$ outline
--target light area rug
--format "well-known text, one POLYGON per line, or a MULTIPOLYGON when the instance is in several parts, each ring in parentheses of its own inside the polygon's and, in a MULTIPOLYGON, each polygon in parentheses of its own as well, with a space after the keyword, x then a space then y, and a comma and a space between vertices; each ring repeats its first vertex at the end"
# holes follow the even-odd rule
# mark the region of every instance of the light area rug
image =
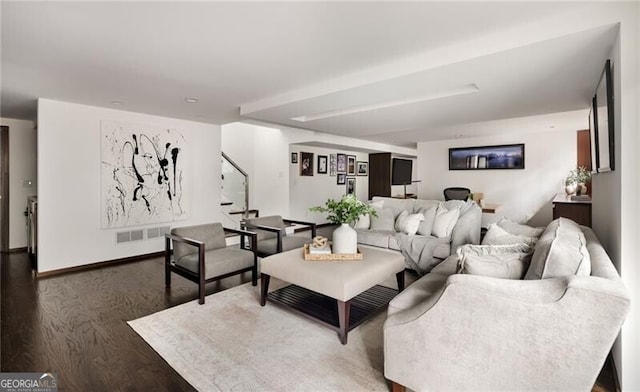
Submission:
POLYGON ((263 308, 259 304, 259 287, 244 284, 206 297, 205 305, 199 305, 194 301, 134 320, 128 323, 152 348, 190 384, 200 391, 389 391, 383 375, 383 344, 382 326, 387 312, 383 312, 348 333, 348 345, 342 345, 335 331, 310 319, 268 302, 263 308))

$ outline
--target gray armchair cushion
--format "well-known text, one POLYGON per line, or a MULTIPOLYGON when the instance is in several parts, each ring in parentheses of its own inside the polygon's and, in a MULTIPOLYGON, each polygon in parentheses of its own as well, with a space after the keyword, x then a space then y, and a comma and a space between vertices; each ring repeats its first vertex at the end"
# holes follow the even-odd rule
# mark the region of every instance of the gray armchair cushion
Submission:
MULTIPOLYGON (((305 243, 311 243, 311 239, 309 237, 289 236, 282 236, 282 250, 283 252, 303 247, 305 243)), ((257 245, 257 250, 259 254, 273 254, 277 253, 277 238, 270 238, 259 241, 257 245)))
MULTIPOLYGON (((206 251, 226 247, 226 242, 224 230, 221 223, 211 223, 200 225, 175 228, 171 230, 171 234, 196 240, 204 243, 206 251)), ((173 242, 174 253, 174 257, 176 261, 187 255, 195 254, 197 260, 198 247, 176 241, 173 242)))
MULTIPOLYGON (((269 216, 247 219, 246 221, 247 225, 259 225, 272 227, 282 229, 283 233, 283 236, 286 235, 285 229, 286 227, 283 220, 281 216, 277 215, 269 216)), ((260 241, 267 239, 276 238, 277 234, 273 232, 269 231, 252 228, 248 227, 249 230, 257 233, 257 240, 260 241)))
MULTIPOLYGON (((245 268, 252 267, 254 263, 254 253, 251 251, 240 249, 236 246, 208 250, 205 253, 205 279, 209 279, 218 276, 236 271, 245 268)), ((176 258, 176 264, 195 273, 199 273, 198 253, 186 255, 180 258, 176 258)))

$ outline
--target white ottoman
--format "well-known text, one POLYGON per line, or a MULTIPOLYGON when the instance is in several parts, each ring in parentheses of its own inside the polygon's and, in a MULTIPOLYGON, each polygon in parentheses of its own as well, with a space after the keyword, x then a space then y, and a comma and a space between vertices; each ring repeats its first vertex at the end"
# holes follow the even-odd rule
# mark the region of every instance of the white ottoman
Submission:
POLYGON ((263 307, 266 303, 270 277, 274 277, 337 300, 339 324, 338 333, 342 344, 346 344, 349 325, 351 300, 357 295, 392 277, 395 273, 399 291, 404 290, 404 271, 405 265, 404 258, 400 252, 379 248, 360 245, 359 249, 363 254, 363 261, 304 261, 302 249, 297 249, 270 256, 262 259, 260 266, 261 270, 261 294, 260 303, 263 307))

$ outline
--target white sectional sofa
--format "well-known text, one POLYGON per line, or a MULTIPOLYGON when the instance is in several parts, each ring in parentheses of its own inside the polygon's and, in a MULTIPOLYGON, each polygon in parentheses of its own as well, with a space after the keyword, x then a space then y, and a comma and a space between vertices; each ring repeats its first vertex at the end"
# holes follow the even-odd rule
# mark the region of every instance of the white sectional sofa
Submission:
POLYGON ((565 391, 591 390, 629 310, 630 298, 614 266, 591 229, 560 217, 549 224, 534 245, 532 255, 530 245, 516 241, 511 245, 465 246, 408 287, 390 302, 384 329, 385 377, 396 384, 417 391, 487 391, 550 390, 565 391), (469 271, 467 263, 474 264, 473 272, 469 271))
POLYGON ((454 200, 447 201, 412 199, 399 199, 387 197, 374 197, 371 202, 378 214, 377 218, 371 217, 364 222, 358 222, 355 227, 358 234, 358 242, 367 245, 391 249, 399 251, 404 255, 407 268, 413 269, 420 274, 424 274, 430 271, 433 267, 453 253, 460 246, 466 244, 478 244, 480 240, 481 222, 481 209, 475 202, 454 200), (416 234, 408 234, 398 227, 398 218, 420 213, 427 218, 421 222, 416 234), (448 214, 451 219, 439 219, 435 216, 437 212, 448 214))

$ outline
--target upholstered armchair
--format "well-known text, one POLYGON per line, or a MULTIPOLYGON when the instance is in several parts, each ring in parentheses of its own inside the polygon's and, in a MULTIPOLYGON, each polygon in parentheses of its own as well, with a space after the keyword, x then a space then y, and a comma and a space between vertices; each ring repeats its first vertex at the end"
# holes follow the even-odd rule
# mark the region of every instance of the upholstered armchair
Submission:
POLYGON ((240 273, 251 271, 253 287, 257 285, 257 255, 252 249, 256 249, 257 234, 250 231, 225 228, 219 222, 201 225, 180 227, 172 229, 170 234, 165 234, 165 284, 168 289, 171 285, 171 272, 176 273, 198 284, 199 288, 199 304, 204 304, 205 284, 240 273), (240 246, 227 246, 226 239, 226 232, 240 235, 240 246), (247 248, 247 240, 249 244, 249 251, 247 248), (173 252, 173 261, 171 256, 173 252))
POLYGON ((246 219, 243 224, 243 228, 257 233, 257 243, 256 252, 259 257, 267 257, 267 256, 298 248, 302 248, 305 243, 309 243, 312 238, 316 236, 316 223, 289 219, 284 219, 278 215, 269 216, 246 219), (286 234, 286 223, 293 224, 307 225, 311 227, 311 237, 293 236, 286 234))

